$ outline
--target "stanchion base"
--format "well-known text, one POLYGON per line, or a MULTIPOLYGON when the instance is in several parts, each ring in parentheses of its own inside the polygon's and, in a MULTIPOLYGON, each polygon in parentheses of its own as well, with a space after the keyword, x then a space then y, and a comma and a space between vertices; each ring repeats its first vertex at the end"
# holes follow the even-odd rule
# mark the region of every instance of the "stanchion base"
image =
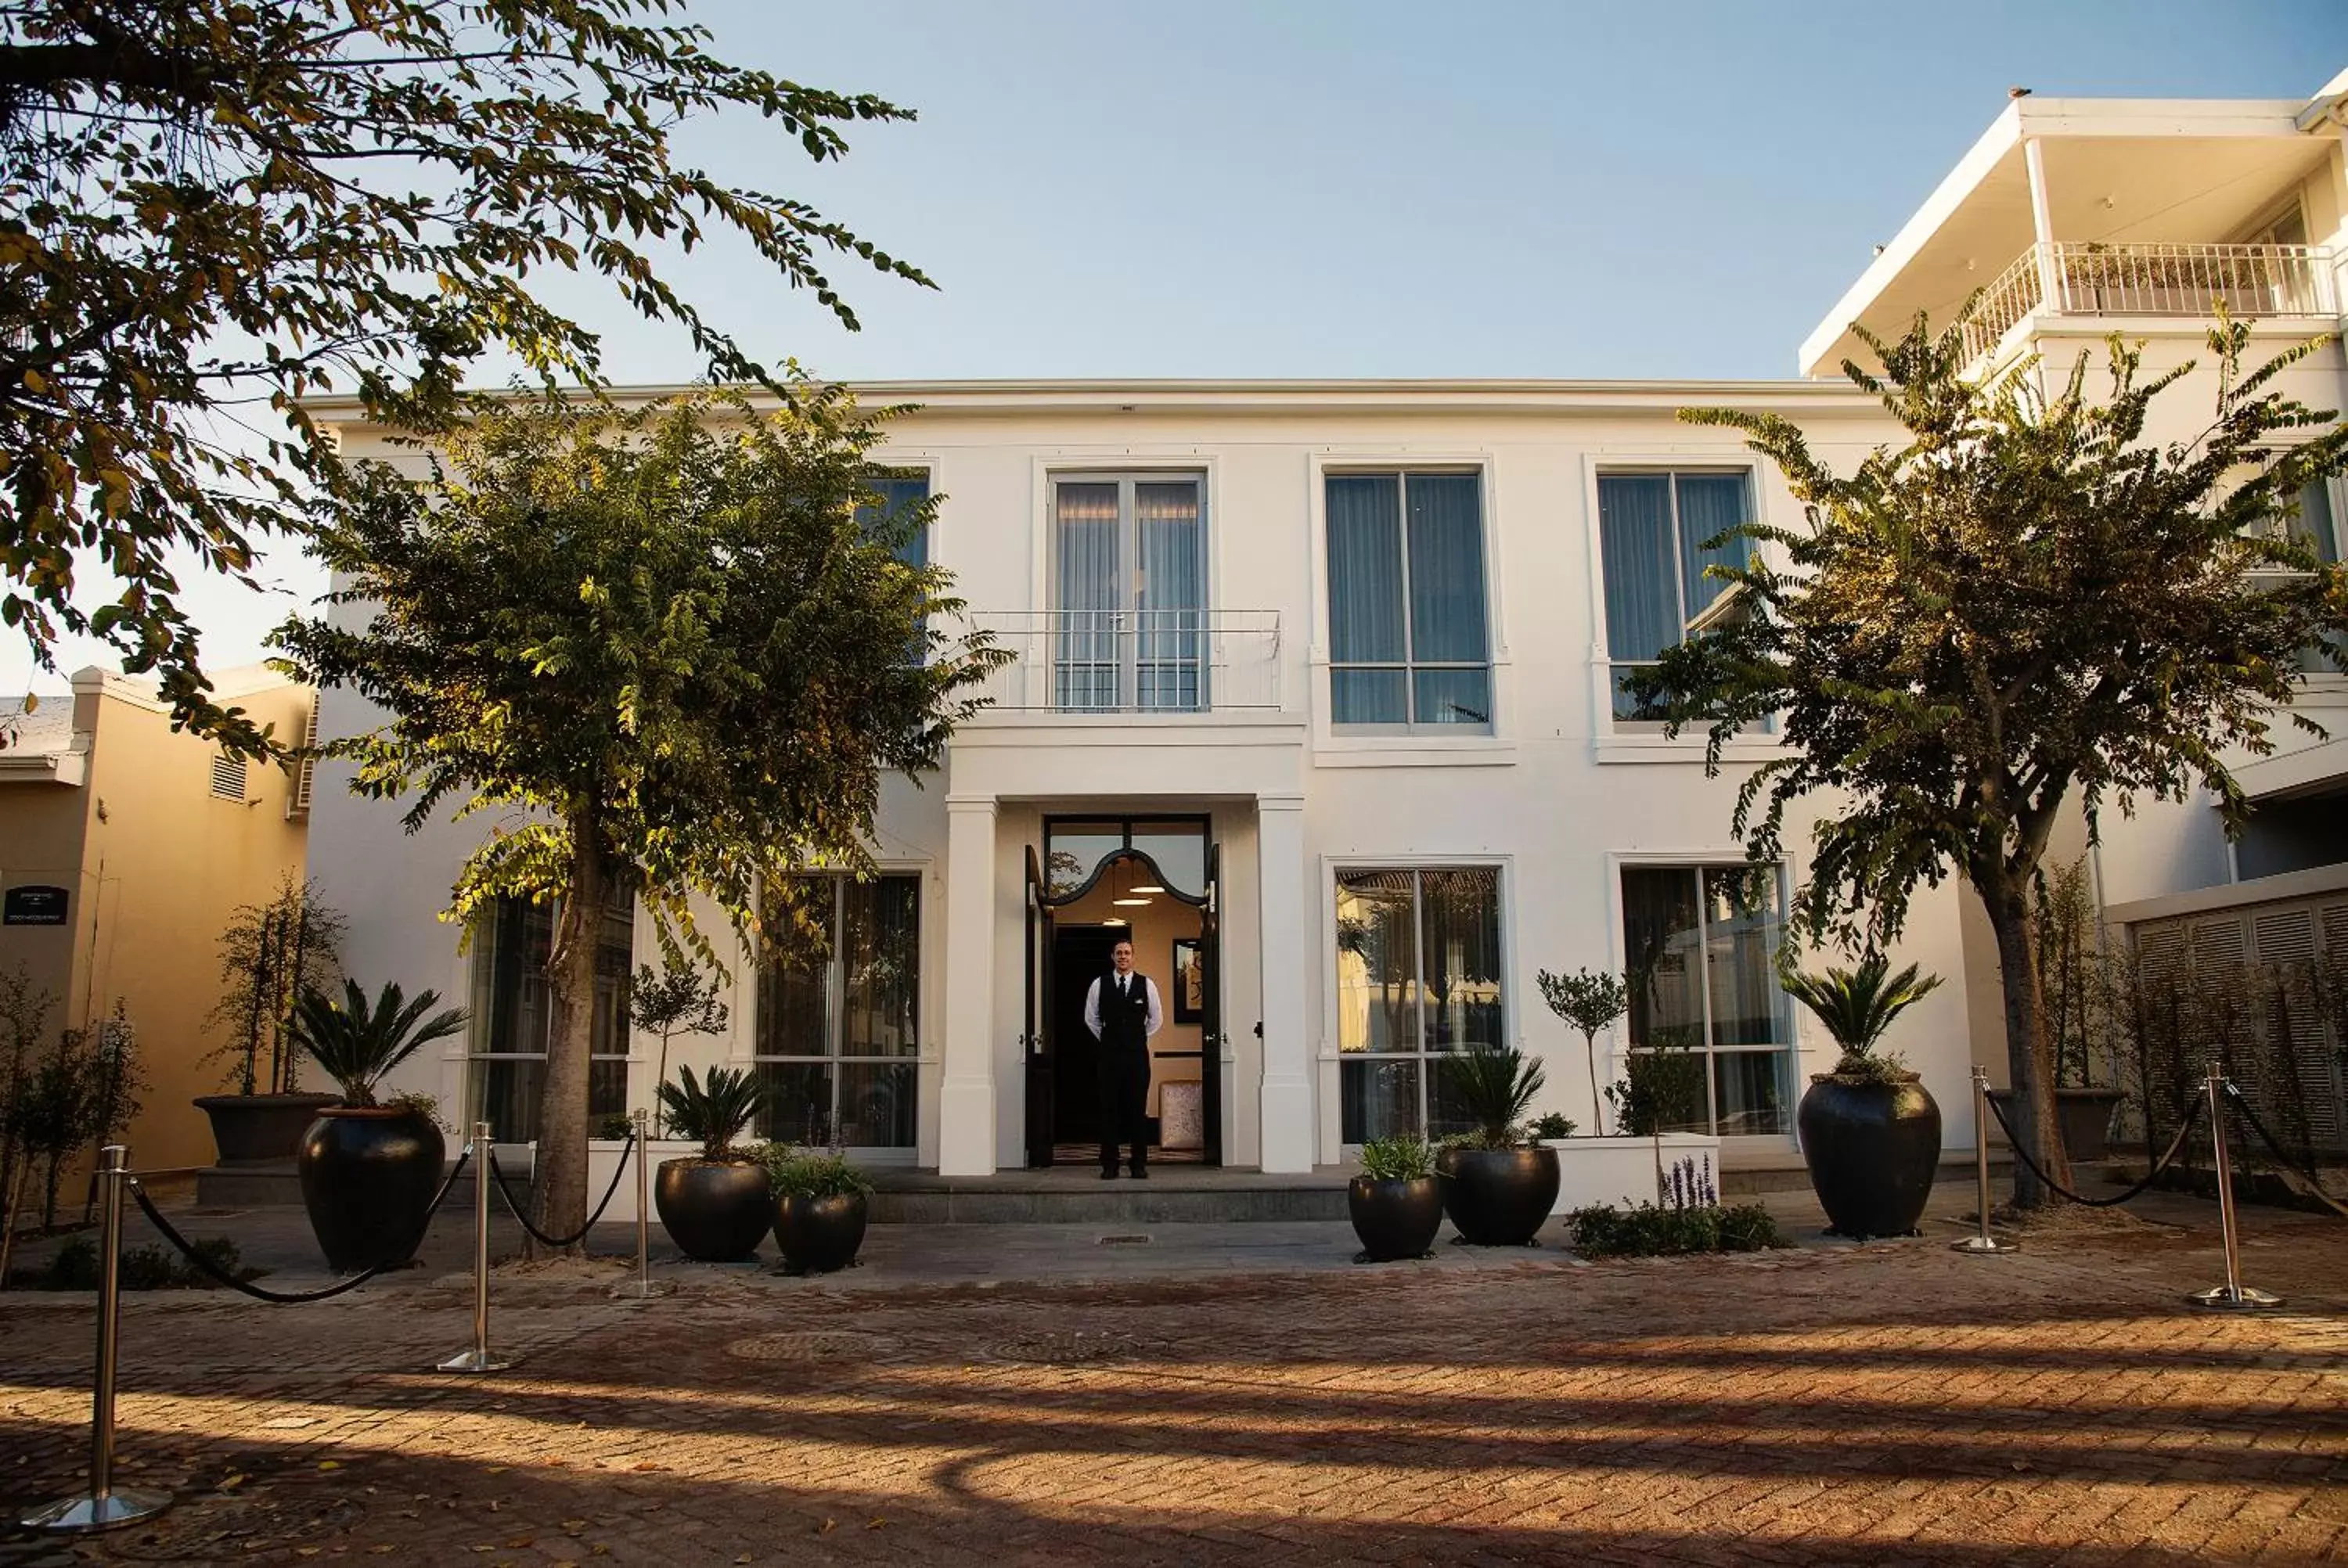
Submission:
POLYGON ((2283 1305, 2282 1298, 2263 1290, 2245 1286, 2237 1290, 2223 1285, 2188 1295, 2186 1298, 2188 1302, 2207 1308, 2223 1310, 2245 1310, 2275 1307, 2283 1305))
POLYGON ((673 1282, 632 1279, 613 1287, 610 1293, 613 1298, 626 1300, 650 1300, 666 1296, 673 1293, 675 1287, 673 1282))
POLYGON ((469 1350, 436 1364, 438 1371, 480 1373, 504 1370, 517 1364, 517 1358, 500 1356, 493 1352, 469 1350))
POLYGON ((84 1496, 60 1501, 23 1517, 20 1522, 24 1528, 57 1533, 91 1533, 118 1528, 160 1513, 173 1505, 173 1495, 166 1491, 118 1489, 101 1498, 84 1496))
POLYGON ((1962 1254, 1983 1255, 2010 1254, 2021 1250, 2018 1244, 1979 1235, 1951 1244, 1951 1250, 1962 1254))

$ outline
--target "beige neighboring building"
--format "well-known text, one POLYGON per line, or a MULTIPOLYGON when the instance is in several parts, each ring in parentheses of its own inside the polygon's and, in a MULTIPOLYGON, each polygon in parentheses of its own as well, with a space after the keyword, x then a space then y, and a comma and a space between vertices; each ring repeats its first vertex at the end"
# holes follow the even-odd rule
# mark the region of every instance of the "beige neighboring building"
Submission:
MULTIPOLYGON (((223 1087, 223 1065, 201 1060, 220 1041, 203 1025, 220 989, 216 941, 237 907, 267 900, 283 877, 305 873, 307 784, 277 766, 226 759, 217 747, 174 729, 150 683, 91 667, 74 675, 72 698, 47 697, 0 743, 0 971, 23 967, 57 999, 51 1026, 95 1024, 124 1002, 148 1081, 142 1111, 127 1132, 134 1163, 148 1169, 210 1163, 213 1152, 208 1123, 191 1099, 223 1087)), ((314 714, 314 692, 261 665, 214 671, 215 701, 242 709, 281 738, 303 739, 314 714)))

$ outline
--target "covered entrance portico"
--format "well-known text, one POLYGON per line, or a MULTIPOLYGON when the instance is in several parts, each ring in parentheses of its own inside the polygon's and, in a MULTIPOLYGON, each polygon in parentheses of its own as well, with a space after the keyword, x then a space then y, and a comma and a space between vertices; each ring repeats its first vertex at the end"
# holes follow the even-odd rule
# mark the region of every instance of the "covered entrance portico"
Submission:
MULTIPOLYGON (((1169 1020, 1152 1077, 1151 1110, 1165 1138, 1169 1085, 1195 1081, 1200 1124, 1192 1159, 1278 1173, 1312 1171, 1315 1134, 1304 948, 1310 928, 1297 726, 1287 723, 1196 726, 985 722, 958 731, 952 751, 944 880, 944 1002, 939 1034, 937 1173, 951 1177, 1046 1166, 1098 1133, 1089 1122, 1086 1044, 1071 1019, 1120 918, 1136 923, 1138 967, 1159 983, 1169 1020), (1177 978, 1177 941, 1189 942, 1181 961, 1197 967, 1177 978), (1179 791, 1176 780, 1217 786, 1179 791)), ((1188 1089, 1174 1091, 1173 1116, 1187 1114, 1188 1089)))

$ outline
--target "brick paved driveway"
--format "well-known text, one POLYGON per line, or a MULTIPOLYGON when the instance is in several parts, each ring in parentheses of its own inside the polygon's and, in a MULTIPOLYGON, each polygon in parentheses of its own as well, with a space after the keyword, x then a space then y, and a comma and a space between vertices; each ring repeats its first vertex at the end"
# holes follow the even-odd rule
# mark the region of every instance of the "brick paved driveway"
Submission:
MULTIPOLYGON (((2121 1563, 2328 1560, 2348 1550, 2348 1225, 2260 1214, 2252 1277, 2294 1296, 2284 1315, 2220 1317, 2183 1308, 2178 1292, 2219 1276, 2206 1232, 2042 1242, 2017 1257, 1968 1260, 1923 1242, 1746 1258, 1582 1266, 1552 1250, 1475 1273, 1410 1265, 1307 1276, 881 1290, 715 1274, 646 1307, 611 1303, 597 1284, 500 1277, 496 1340, 528 1358, 511 1373, 469 1381, 416 1370, 465 1343, 468 1299, 449 1280, 417 1280, 317 1307, 265 1308, 215 1297, 131 1298, 124 1360, 123 1481, 178 1488, 184 1501, 160 1522, 70 1547, 12 1538, 0 1561, 299 1563, 381 1556, 418 1563, 1247 1562, 2121 1563)), ((88 1298, 0 1297, 0 1492, 10 1512, 77 1485, 87 1420, 88 1298)))

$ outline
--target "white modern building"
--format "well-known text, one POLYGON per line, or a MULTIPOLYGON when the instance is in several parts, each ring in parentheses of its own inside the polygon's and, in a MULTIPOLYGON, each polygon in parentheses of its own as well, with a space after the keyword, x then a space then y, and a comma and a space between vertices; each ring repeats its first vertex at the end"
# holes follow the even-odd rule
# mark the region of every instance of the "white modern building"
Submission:
MULTIPOLYGON (((1987 290, 1971 344, 1983 367, 2036 353, 2042 377, 2061 378, 2083 353, 2100 364, 2108 333, 2142 343, 2147 374, 2194 359, 2201 368, 2157 404, 2154 441, 2191 440, 2215 403, 2206 333, 2218 302, 2255 324, 2248 364, 2322 333, 2338 333, 2348 308, 2348 71, 2307 101, 2148 101, 2015 99, 1803 344, 1802 373, 1826 376, 1856 347, 1849 323, 1896 333, 1919 309, 1945 319, 1976 289, 1987 290)), ((2230 841, 2207 794, 2181 803, 2138 802, 2132 816, 2107 811, 2094 870, 2106 915, 2149 960, 2268 968, 2348 960, 2348 679, 2312 651, 2297 710, 2329 732, 2319 738, 2279 723, 2272 753, 2228 759, 2254 809, 2240 838, 2230 841)), ((2314 1135, 2338 1143, 2348 1132, 2340 1036, 2310 1003, 2294 1021, 2314 1135)), ((2318 410, 2348 408, 2348 359, 2336 337, 2282 378, 2283 389, 2318 410)), ((2341 559, 2348 490, 2338 478, 2305 489, 2294 522, 2329 561, 2341 559)))
MULTIPOLYGON (((924 548, 1016 656, 935 777, 888 788, 873 847, 886 875, 836 888, 832 956, 794 968, 734 965, 728 1032, 673 1041, 671 1061, 756 1063, 772 1091, 764 1132, 967 1176, 1093 1156, 1091 1040, 1074 1017, 1113 939, 1128 935, 1170 1000, 1150 1098, 1163 1155, 1286 1173, 1338 1163, 1367 1136, 1446 1124, 1437 1059, 1476 1041, 1514 1042, 1548 1061, 1548 1108, 1596 1122, 1581 1041, 1542 1007, 1536 973, 1590 966, 1634 976, 1633 1013, 1600 1042, 1601 1083, 1643 1043, 1694 1044, 1710 1069, 1704 1118, 1730 1167, 1793 1164, 1797 1087, 1832 1058, 1770 979, 1781 908, 1801 865, 1751 868, 1729 830, 1737 767, 1770 753, 1766 735, 1740 743, 1727 777, 1706 779, 1698 738, 1665 739, 1617 685, 1707 609, 1702 543, 1739 519, 1798 520, 1783 484, 1728 432, 1677 423, 1680 407, 1721 405, 1783 413, 1839 466, 1893 435, 1889 419, 1835 374, 1852 319, 1895 332, 1919 307, 1951 315, 1975 286, 1995 284, 1981 354, 2061 354, 2113 328, 2152 340, 2152 358, 2188 354, 2219 293, 2279 342, 2338 322, 2343 143, 2333 97, 2309 104, 2088 103, 2024 98, 2012 106, 1803 347, 1803 378, 1782 383, 1397 382, 1024 382, 869 385, 870 401, 911 404, 882 460, 942 501, 924 548)), ((544 1017, 545 910, 506 910, 460 955, 454 928, 435 922, 472 830, 443 823, 404 838, 392 811, 342 794, 321 773, 313 863, 328 897, 351 916, 351 971, 471 999, 473 1036, 407 1081, 525 1137, 544 1017)), ((1953 886, 1920 897, 1901 957, 1956 979, 1903 1021, 1898 1042, 1943 1104, 1949 1149, 1971 1150, 1970 1062, 2003 1059, 1988 932, 1953 886)), ((2348 854, 2272 868, 2188 807, 2106 825, 2105 897, 2145 909, 2243 877, 2317 876, 2348 900, 2348 854)), ((594 1087, 599 1112, 648 1103, 658 1047, 618 1022, 621 978, 655 952, 641 917, 615 910, 607 936, 612 996, 594 1087)), ((2336 748, 2260 762, 2262 799, 2295 802, 2341 786, 2336 748)), ((2320 857, 2342 839, 2336 815, 2278 805, 2274 853, 2320 857)), ((2348 402, 2336 346, 2302 372, 2311 402, 2348 402)), ((350 693, 324 694, 325 733, 355 733, 369 715, 350 693)), ((2310 701, 2348 706, 2339 682, 2313 677, 2310 701)), ((381 449, 345 409, 350 450, 381 449)))

